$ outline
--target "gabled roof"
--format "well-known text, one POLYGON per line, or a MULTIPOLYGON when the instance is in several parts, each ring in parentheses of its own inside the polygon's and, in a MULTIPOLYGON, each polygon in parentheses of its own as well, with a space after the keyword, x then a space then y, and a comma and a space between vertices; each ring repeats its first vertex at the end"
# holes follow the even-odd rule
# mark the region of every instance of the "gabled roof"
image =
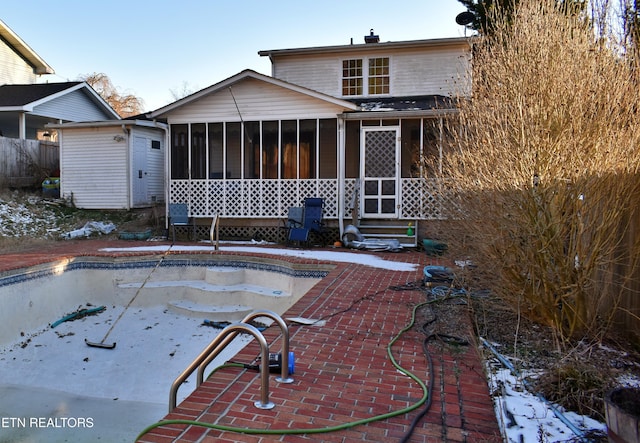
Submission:
POLYGON ((85 82, 77 81, 75 82, 10 85, 6 85, 0 86, 0 111, 15 111, 30 112, 37 106, 65 95, 76 91, 81 90, 95 103, 100 107, 104 109, 105 113, 112 115, 115 119, 120 119, 119 115, 112 109, 110 105, 85 82))
POLYGON ((359 110, 358 106, 351 102, 344 100, 325 94, 303 87, 264 75, 252 70, 248 69, 211 86, 181 99, 147 114, 147 117, 154 118, 193 102, 203 97, 227 88, 245 79, 255 79, 261 81, 312 97, 340 106, 348 110, 359 110))
POLYGON ((0 38, 6 42, 18 54, 32 66, 35 74, 53 74, 54 70, 16 34, 0 19, 0 38))

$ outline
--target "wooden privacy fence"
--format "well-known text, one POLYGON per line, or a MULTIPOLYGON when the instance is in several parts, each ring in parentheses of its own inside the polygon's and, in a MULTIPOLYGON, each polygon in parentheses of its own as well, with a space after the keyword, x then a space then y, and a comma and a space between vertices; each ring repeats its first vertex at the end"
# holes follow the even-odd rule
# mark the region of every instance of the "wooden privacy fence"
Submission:
MULTIPOLYGON (((601 285, 600 289, 609 303, 605 308, 614 309, 614 326, 619 334, 635 340, 640 345, 640 193, 636 193, 624 216, 620 220, 617 248, 612 253, 612 257, 608 266, 600 272, 598 277, 601 285)), ((638 180, 638 177, 633 177, 632 180, 638 180)))
POLYGON ((59 171, 59 144, 55 142, 50 142, 34 140, 26 140, 0 137, 0 187, 30 187, 38 185, 45 178, 59 171))

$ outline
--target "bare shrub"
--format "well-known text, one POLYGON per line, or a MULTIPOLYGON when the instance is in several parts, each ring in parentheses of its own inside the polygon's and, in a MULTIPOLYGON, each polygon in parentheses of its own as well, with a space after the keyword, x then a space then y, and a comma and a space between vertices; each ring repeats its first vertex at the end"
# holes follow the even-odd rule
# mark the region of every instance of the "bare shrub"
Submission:
POLYGON ((521 0, 509 23, 495 10, 496 33, 475 41, 473 52, 473 96, 471 100, 461 100, 459 117, 451 130, 452 138, 443 169, 458 195, 462 217, 483 260, 495 273, 497 293, 524 314, 554 328, 558 344, 585 335, 601 337, 608 331, 623 295, 639 288, 635 278, 640 254, 640 238, 630 230, 637 218, 640 158, 639 88, 630 63, 615 49, 615 43, 602 37, 596 39, 590 20, 580 15, 563 13, 554 0, 521 0))

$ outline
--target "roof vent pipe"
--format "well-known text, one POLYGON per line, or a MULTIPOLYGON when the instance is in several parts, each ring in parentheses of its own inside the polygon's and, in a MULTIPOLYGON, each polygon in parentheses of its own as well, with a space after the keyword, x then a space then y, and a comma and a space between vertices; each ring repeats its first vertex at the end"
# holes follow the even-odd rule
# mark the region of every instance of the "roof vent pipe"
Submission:
POLYGON ((370 43, 379 43, 380 40, 378 35, 374 35, 374 30, 372 29, 370 29, 370 35, 364 37, 365 41, 365 43, 369 44, 370 43))

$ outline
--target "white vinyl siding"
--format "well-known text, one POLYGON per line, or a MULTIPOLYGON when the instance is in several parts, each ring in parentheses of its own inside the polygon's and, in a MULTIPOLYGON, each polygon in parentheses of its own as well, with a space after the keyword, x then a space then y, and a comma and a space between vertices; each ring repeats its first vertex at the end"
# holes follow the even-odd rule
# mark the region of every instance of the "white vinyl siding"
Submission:
POLYGON ((343 108, 324 101, 257 80, 247 79, 228 89, 224 89, 165 114, 171 124, 200 122, 268 120, 287 119, 334 118, 337 114, 343 112, 343 108))
POLYGON ((31 84, 36 83, 37 77, 32 66, 30 65, 10 47, 0 40, 0 85, 7 84, 31 84))
MULTIPOLYGON (((367 60, 372 58, 389 57, 390 69, 390 95, 398 97, 424 95, 443 95, 448 96, 460 92, 468 94, 468 87, 459 81, 468 68, 469 53, 460 46, 444 46, 425 49, 414 48, 360 52, 356 46, 353 52, 325 53, 301 56, 273 57, 273 75, 278 79, 303 86, 336 97, 342 97, 342 60, 361 58, 367 60), (462 86, 462 91, 455 90, 462 86)), ((363 62, 363 69, 368 69, 368 65, 363 62)))
POLYGON ((32 113, 33 115, 50 116, 54 115, 59 119, 66 121, 78 122, 108 120, 113 119, 113 117, 101 111, 83 90, 79 89, 70 93, 44 103, 35 107, 32 113))
POLYGON ((63 130, 61 140, 60 162, 61 166, 61 197, 70 198, 73 194, 73 202, 77 207, 87 209, 128 209, 129 182, 128 171, 128 147, 126 139, 118 142, 113 139, 118 136, 124 136, 122 129, 117 127, 63 130))

